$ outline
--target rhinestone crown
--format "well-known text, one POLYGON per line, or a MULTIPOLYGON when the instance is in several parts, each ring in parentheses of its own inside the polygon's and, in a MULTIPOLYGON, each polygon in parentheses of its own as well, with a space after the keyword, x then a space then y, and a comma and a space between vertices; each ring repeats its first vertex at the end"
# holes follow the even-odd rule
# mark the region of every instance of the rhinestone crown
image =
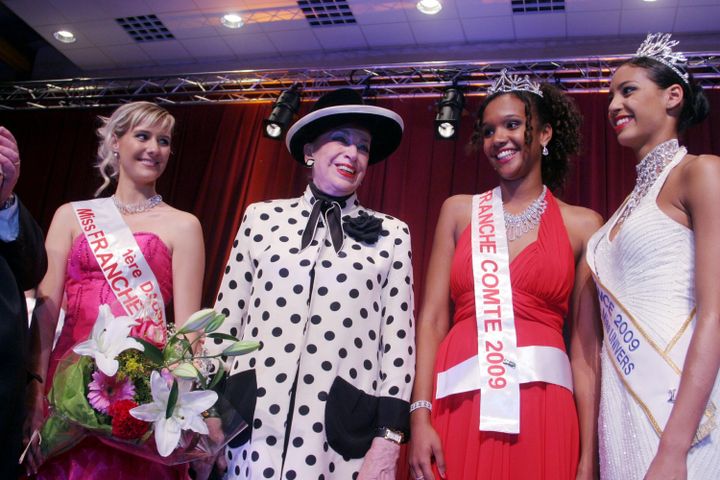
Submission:
POLYGON ((490 95, 500 92, 525 91, 533 93, 541 97, 544 97, 539 84, 540 83, 531 81, 528 75, 523 76, 511 74, 507 72, 507 69, 503 69, 500 73, 500 75, 488 89, 487 94, 490 95))
POLYGON ((672 48, 680 43, 676 40, 671 40, 671 34, 655 33, 647 36, 635 53, 634 57, 646 57, 658 61, 674 71, 685 83, 689 85, 689 79, 687 71, 687 59, 682 52, 673 52, 672 48))

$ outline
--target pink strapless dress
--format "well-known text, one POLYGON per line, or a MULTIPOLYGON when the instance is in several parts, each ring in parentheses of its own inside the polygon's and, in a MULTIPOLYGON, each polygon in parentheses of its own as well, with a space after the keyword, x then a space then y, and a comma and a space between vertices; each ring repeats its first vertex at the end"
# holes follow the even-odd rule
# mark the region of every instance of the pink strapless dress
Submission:
MULTIPOLYGON (((51 385, 53 376, 59 362, 74 345, 88 338, 98 314, 99 305, 110 304, 114 315, 123 315, 124 311, 111 290, 85 238, 81 235, 73 242, 68 260, 65 287, 67 306, 64 326, 50 359, 47 388, 51 385)), ((45 479, 82 480, 100 478, 104 480, 147 478, 157 480, 187 478, 187 465, 170 467, 122 452, 103 442, 100 437, 88 437, 67 452, 52 458, 41 467, 36 478, 45 479)), ((150 233, 134 233, 135 238, 159 283, 166 307, 172 297, 172 257, 168 248, 157 235, 150 233)))

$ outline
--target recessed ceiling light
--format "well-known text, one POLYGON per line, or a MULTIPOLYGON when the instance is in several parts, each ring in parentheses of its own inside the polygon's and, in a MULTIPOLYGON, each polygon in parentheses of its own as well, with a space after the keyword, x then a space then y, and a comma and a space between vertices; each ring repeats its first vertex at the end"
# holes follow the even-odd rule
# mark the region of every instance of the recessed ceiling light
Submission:
POLYGON ((233 29, 241 28, 244 24, 241 16, 233 13, 229 13, 222 16, 221 18, 221 22, 225 27, 233 29))
POLYGON ((64 30, 60 30, 53 33, 54 38, 59 41, 63 43, 73 43, 77 40, 75 36, 72 32, 64 30))
POLYGON ((656 2, 656 0, 643 0, 644 2, 651 3, 656 2))
POLYGON ((421 13, 429 15, 434 15, 441 11, 442 5, 439 0, 421 0, 416 3, 417 8, 421 13))

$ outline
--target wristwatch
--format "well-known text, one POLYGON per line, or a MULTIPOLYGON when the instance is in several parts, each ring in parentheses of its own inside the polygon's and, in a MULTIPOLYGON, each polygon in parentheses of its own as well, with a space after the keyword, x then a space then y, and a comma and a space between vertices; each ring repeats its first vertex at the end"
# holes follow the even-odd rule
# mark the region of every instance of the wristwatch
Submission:
POLYGON ((0 210, 4 210, 9 208, 11 207, 15 204, 16 198, 15 194, 13 192, 4 202, 0 203, 0 210))
POLYGON ((404 435, 403 432, 395 430, 385 427, 377 427, 377 436, 396 443, 399 444, 403 443, 404 439, 404 435))

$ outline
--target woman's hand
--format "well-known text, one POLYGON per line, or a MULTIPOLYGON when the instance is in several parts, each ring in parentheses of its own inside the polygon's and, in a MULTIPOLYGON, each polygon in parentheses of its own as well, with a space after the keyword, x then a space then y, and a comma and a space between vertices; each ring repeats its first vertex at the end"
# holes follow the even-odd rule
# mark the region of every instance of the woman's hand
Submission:
POLYGON ((576 475, 576 480, 596 480, 599 478, 599 474, 597 471, 597 465, 593 465, 592 462, 583 462, 582 459, 578 465, 578 469, 576 475))
POLYGON ((23 443, 25 450, 23 462, 29 474, 35 474, 40 466, 41 461, 39 447, 41 440, 39 433, 43 423, 45 415, 43 386, 38 382, 33 381, 28 386, 26 397, 26 410, 27 412, 24 424, 24 432, 23 443))
POLYGON ((20 158, 17 143, 10 131, 3 127, 0 127, 0 204, 8 199, 12 193, 20 175, 20 158))
POLYGON ((659 451, 654 458, 643 480, 687 480, 687 458, 686 454, 679 452, 662 453, 659 451))
POLYGON ((395 480, 396 476, 396 467, 400 449, 400 445, 390 440, 378 437, 373 440, 370 448, 364 458, 357 480, 395 480))
MULTIPOLYGON (((227 468, 227 464, 225 456, 225 447, 221 447, 216 456, 193 462, 192 467, 195 472, 195 480, 205 480, 211 475, 213 468, 222 476, 227 468)), ((211 445, 214 446, 220 444, 225 440, 225 436, 222 427, 220 419, 216 417, 209 417, 204 419, 209 431, 208 435, 211 445)))
POLYGON ((414 413, 411 419, 411 435, 409 447, 409 462, 415 479, 435 480, 432 470, 432 465, 433 459, 437 466, 441 478, 445 478, 445 464, 440 439, 429 420, 429 412, 418 411, 414 413), (416 418, 423 414, 425 418, 416 418))
MULTIPOLYGON (((450 313, 451 309, 449 292, 451 268, 457 238, 471 221, 472 196, 466 195, 458 195, 446 199, 442 207, 436 227, 430 260, 426 274, 425 294, 417 325, 416 342, 417 346, 416 375, 411 402, 423 400, 428 401, 433 398, 434 370, 437 351, 450 329, 450 313)), ((435 462, 441 478, 445 478, 445 463, 440 438, 430 423, 430 409, 420 408, 410 414, 411 430, 409 454, 408 458, 415 479, 435 480, 432 470, 432 463, 435 462)))

